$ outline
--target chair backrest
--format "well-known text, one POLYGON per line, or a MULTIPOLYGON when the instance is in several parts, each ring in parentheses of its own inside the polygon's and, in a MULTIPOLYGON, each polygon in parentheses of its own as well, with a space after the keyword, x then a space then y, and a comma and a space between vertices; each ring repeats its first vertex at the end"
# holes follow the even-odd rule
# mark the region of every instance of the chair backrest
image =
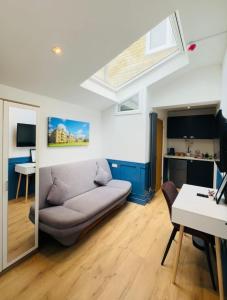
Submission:
POLYGON ((167 203, 169 211, 170 217, 171 219, 172 210, 172 206, 178 194, 178 193, 177 189, 175 185, 172 181, 168 181, 164 183, 161 188, 167 203))

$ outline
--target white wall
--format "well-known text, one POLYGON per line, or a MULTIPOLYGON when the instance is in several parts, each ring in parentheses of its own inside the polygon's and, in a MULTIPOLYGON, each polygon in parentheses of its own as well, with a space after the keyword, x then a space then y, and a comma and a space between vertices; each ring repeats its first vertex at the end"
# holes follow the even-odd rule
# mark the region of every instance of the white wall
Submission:
POLYGON ((227 50, 226 52, 223 64, 222 77, 222 94, 221 103, 221 107, 223 111, 224 116, 227 118, 227 50))
POLYGON ((103 149, 104 157, 112 159, 135 162, 144 163, 148 161, 146 157, 146 129, 147 124, 146 117, 147 119, 146 110, 146 98, 147 96, 146 89, 142 89, 139 94, 140 102, 140 113, 132 114, 131 113, 127 114, 116 114, 115 105, 108 109, 102 112, 102 122, 103 126, 102 130, 103 140, 103 149))
POLYGON ((38 105, 40 106, 40 166, 45 166, 49 165, 88 159, 102 157, 102 141, 101 132, 102 128, 101 119, 101 113, 97 111, 93 111, 76 105, 53 99, 48 97, 42 96, 21 90, 6 86, 0 84, 0 98, 38 105), (90 142, 88 146, 57 148, 47 148, 47 117, 54 116, 63 118, 90 122, 90 142))
POLYGON ((102 113, 103 129, 103 140, 104 156, 108 158, 113 159, 136 162, 145 163, 149 161, 150 136, 150 121, 149 114, 152 110, 158 113, 158 118, 163 120, 164 135, 163 133, 163 154, 166 148, 166 122, 167 114, 165 110, 151 109, 148 110, 147 95, 145 91, 143 92, 144 96, 143 100, 144 102, 144 107, 143 112, 139 114, 119 115, 114 114, 115 111, 114 106, 107 110, 102 113))
POLYGON ((146 121, 144 112, 140 114, 118 115, 114 115, 114 106, 102 113, 103 129, 103 144, 104 156, 107 158, 128 161, 145 163, 145 158, 146 140, 145 142, 146 132, 146 121))
POLYGON ((213 103, 217 103, 221 98, 221 66, 217 65, 202 67, 197 69, 193 69, 185 73, 179 74, 171 79, 171 78, 149 88, 148 94, 149 104, 150 107, 157 107, 161 108, 173 106, 199 105, 213 103))
POLYGON ((25 157, 30 156, 30 149, 32 148, 33 149, 35 147, 25 147, 19 148, 21 147, 16 147, 16 139, 17 127, 17 123, 21 123, 28 124, 36 125, 36 112, 33 110, 25 109, 14 107, 10 107, 9 110, 9 158, 21 157, 25 157))

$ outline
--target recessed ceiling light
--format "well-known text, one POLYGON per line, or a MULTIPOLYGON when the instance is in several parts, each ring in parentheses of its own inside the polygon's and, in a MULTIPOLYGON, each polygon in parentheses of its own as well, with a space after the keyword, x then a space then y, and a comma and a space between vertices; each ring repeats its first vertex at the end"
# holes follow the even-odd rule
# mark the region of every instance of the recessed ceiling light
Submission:
POLYGON ((62 53, 62 49, 59 47, 57 46, 52 48, 52 52, 57 55, 61 55, 62 53))

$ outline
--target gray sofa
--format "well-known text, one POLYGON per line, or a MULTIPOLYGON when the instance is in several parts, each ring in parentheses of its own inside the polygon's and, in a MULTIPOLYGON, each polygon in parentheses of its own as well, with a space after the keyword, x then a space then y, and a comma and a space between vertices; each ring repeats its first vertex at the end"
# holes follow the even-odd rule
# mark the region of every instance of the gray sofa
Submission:
MULTIPOLYGON (((108 163, 105 159, 98 159, 46 167, 40 169, 39 222, 39 229, 45 232, 54 238, 62 244, 68 246, 76 242, 79 237, 105 216, 115 209, 121 206, 126 202, 127 198, 131 191, 131 183, 126 181, 117 180, 113 180, 108 163), (48 203, 47 198, 49 192, 56 178, 64 182, 69 186, 68 193, 68 199, 61 205, 53 206, 48 203), (106 185, 102 186, 97 185, 94 181, 97 170, 97 165, 101 166, 108 174, 111 180, 106 185)), ((34 209, 30 210, 30 218, 34 221, 34 209)))

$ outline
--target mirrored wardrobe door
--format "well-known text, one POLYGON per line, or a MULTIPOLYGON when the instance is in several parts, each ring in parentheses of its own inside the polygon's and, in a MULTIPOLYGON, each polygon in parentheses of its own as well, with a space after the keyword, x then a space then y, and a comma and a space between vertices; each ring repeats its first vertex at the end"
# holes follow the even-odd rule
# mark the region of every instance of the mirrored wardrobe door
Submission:
POLYGON ((2 171, 2 156, 3 134, 3 102, 0 98, 0 273, 2 270, 2 265, 3 261, 2 252, 3 247, 2 228, 2 219, 3 201, 3 197, 2 184, 3 180, 2 171))
POLYGON ((3 211, 3 267, 5 268, 34 250, 38 245, 38 190, 39 192, 38 182, 38 108, 26 105, 18 104, 10 102, 4 102, 4 118, 3 169, 4 182, 8 185, 4 192, 3 211))

